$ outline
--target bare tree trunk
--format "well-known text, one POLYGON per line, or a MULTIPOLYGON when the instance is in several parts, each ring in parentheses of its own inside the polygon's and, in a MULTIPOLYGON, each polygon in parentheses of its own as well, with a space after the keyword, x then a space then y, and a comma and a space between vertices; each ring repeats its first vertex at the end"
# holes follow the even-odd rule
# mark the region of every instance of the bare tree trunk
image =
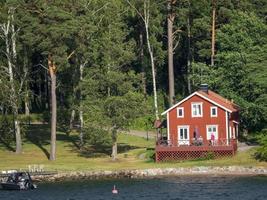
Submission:
POLYGON ((83 136, 83 127, 84 125, 83 112, 81 109, 79 112, 80 126, 80 136, 79 134, 80 140, 80 144, 82 147, 84 143, 83 136))
POLYGON ((72 130, 73 128, 74 121, 75 117, 75 111, 76 110, 72 109, 70 120, 70 122, 69 129, 72 130))
POLYGON ((190 0, 188 0, 188 13, 187 24, 188 40, 188 49, 187 66, 187 84, 188 92, 190 95, 192 91, 191 86, 191 81, 190 79, 191 75, 192 63, 191 46, 191 25, 190 21, 191 13, 191 7, 190 0))
POLYGON ((29 100, 29 93, 30 92, 26 91, 25 100, 24 101, 25 111, 25 115, 28 116, 30 115, 29 100))
POLYGON ((211 66, 214 66, 215 49, 215 19, 216 15, 215 17, 216 7, 216 3, 215 1, 217 0, 212 0, 212 34, 211 49, 211 66))
POLYGON ((153 52, 150 45, 148 30, 148 26, 146 26, 146 29, 147 43, 150 56, 152 70, 153 86, 154 100, 154 104, 155 114, 156 120, 159 120, 158 108, 157 97, 156 79, 155 65, 154 62, 153 52))
POLYGON ((142 82, 143 94, 146 99, 147 94, 146 85, 146 76, 144 62, 144 44, 142 31, 141 30, 139 35, 140 45, 140 53, 141 69, 141 76, 142 82))
POLYGON ((116 161, 117 159, 117 130, 118 129, 114 128, 112 130, 112 161, 116 161))
POLYGON ((15 108, 14 117, 15 128, 16 144, 16 154, 21 154, 22 152, 22 147, 21 134, 21 130, 20 121, 18 117, 18 110, 19 109, 15 108))
POLYGON ((174 70, 173 55, 174 51, 173 46, 173 24, 175 16, 172 10, 172 8, 173 0, 168 0, 168 6, 167 4, 168 14, 167 22, 168 26, 167 28, 168 36, 168 69, 169 87, 169 105, 170 107, 173 105, 175 96, 174 77, 174 70))
POLYGON ((151 62, 152 73, 153 85, 154 100, 154 104, 155 114, 156 120, 159 120, 157 97, 156 77, 156 76, 154 60, 153 52, 151 48, 150 40, 149 35, 149 2, 148 0, 148 5, 146 4, 146 0, 144 3, 144 17, 145 27, 147 43, 149 53, 151 62))
POLYGON ((29 80, 28 82, 29 77, 27 74, 28 72, 28 61, 27 52, 25 46, 24 47, 24 53, 23 70, 23 71, 25 75, 26 73, 27 77, 25 81, 24 92, 25 92, 24 101, 24 108, 25 114, 28 118, 30 114, 30 110, 29 95, 29 80))
POLYGON ((155 68, 153 52, 151 47, 149 33, 149 21, 150 13, 149 7, 150 1, 148 0, 144 0, 144 12, 143 16, 129 0, 127 0, 127 3, 133 8, 134 8, 138 15, 140 16, 144 23, 145 27, 146 37, 148 49, 150 57, 152 72, 153 87, 154 101, 154 107, 156 120, 159 120, 157 97, 156 79, 156 75, 155 68))
MULTIPOLYGON (((80 136, 79 134, 80 140, 80 145, 82 146, 84 144, 83 135, 83 128, 84 124, 83 113, 83 109, 81 101, 82 101, 82 92, 80 89, 80 109, 79 113, 80 125, 80 136)), ((82 64, 80 64, 80 82, 84 81, 83 80, 83 76, 84 68, 87 62, 86 62, 82 64)))
POLYGON ((14 8, 9 8, 8 13, 8 18, 7 23, 1 24, 0 25, 1 30, 4 34, 0 35, 5 41, 6 50, 6 54, 8 66, 8 72, 10 88, 10 95, 9 97, 10 103, 14 117, 14 122, 16 141, 16 153, 19 154, 22 152, 21 130, 20 126, 20 122, 18 116, 18 95, 16 92, 14 78, 13 67, 16 66, 17 55, 16 50, 16 34, 14 24, 14 8))
POLYGON ((56 69, 55 64, 52 60, 51 56, 48 57, 49 74, 50 72, 51 82, 51 104, 52 110, 51 115, 52 113, 51 122, 51 138, 50 155, 50 159, 51 161, 56 160, 56 132, 57 114, 57 110, 56 91, 56 76, 55 71, 56 69))

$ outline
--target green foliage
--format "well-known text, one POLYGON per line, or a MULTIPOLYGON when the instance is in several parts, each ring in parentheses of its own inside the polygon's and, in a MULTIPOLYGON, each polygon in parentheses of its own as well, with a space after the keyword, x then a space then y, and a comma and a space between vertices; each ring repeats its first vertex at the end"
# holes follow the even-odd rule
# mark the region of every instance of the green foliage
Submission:
POLYGON ((12 119, 5 116, 0 116, 0 140, 5 143, 10 145, 11 144, 14 142, 14 126, 13 121, 12 119))
POLYGON ((219 50, 217 55, 218 75, 219 78, 216 86, 220 91, 222 93, 229 98, 234 99, 241 109, 241 126, 248 131, 256 131, 266 127, 266 101, 265 94, 267 90, 266 83, 266 69, 264 62, 266 59, 266 55, 262 52, 265 52, 267 42, 266 38, 267 30, 267 25, 262 22, 255 14, 251 13, 250 14, 243 12, 233 12, 230 16, 229 23, 221 27, 218 33, 218 46, 219 50))
POLYGON ((153 150, 146 150, 146 157, 147 161, 155 161, 155 151, 153 150))
POLYGON ((89 127, 87 127, 83 129, 84 133, 84 142, 85 142, 84 146, 92 145, 95 146, 111 146, 111 136, 108 130, 105 130, 104 128, 88 126, 89 127))
POLYGON ((255 158, 261 161, 267 161, 267 130, 265 130, 260 136, 258 140, 258 141, 260 145, 260 146, 257 150, 255 154, 254 153, 255 158))
MULTIPOLYGON (((50 121, 49 104, 49 82, 46 71, 48 54, 52 53, 57 67, 57 97, 59 105, 58 114, 58 124, 60 128, 67 129, 71 110, 83 111, 85 120, 85 127, 100 127, 104 130, 109 130, 113 127, 120 129, 135 128, 144 130, 150 127, 154 112, 153 104, 152 79, 149 55, 147 49, 143 21, 131 7, 123 0, 107 0, 48 1, 41 0, 36 1, 14 0, 0 2, 0 25, 6 22, 8 18, 8 8, 15 7, 14 20, 15 30, 19 30, 16 35, 17 65, 13 66, 15 70, 15 86, 18 97, 17 103, 20 113, 24 111, 24 104, 27 98, 32 111, 36 111, 42 113, 44 117, 31 117, 31 121, 38 120, 50 121), (145 81, 146 97, 143 96, 142 79, 145 81), (80 70, 80 66, 84 66, 83 75, 80 70), (29 91, 30 97, 25 96, 29 91)), ((266 0, 245 0, 241 1, 225 0, 217 1, 216 10, 216 51, 215 66, 210 68, 211 26, 211 19, 212 1, 206 0, 182 0, 176 2, 173 9, 175 14, 174 25, 174 44, 179 44, 174 52, 175 80, 176 95, 177 99, 181 99, 188 95, 188 77, 192 85, 192 92, 198 89, 200 83, 208 83, 210 88, 223 96, 234 100, 241 108, 241 129, 250 132, 260 131, 266 127, 267 121, 267 49, 266 0), (192 60, 192 67, 188 64, 192 60)), ((167 11, 166 6, 168 1, 152 0, 150 4, 150 14, 149 31, 156 64, 159 109, 161 113, 167 106, 168 86, 166 57, 167 53, 167 26, 166 21, 167 11)), ((1 36, 0 43, 0 112, 10 114, 10 86, 6 68, 7 64, 5 42, 1 36)), ((143 0, 130 0, 139 12, 143 13, 143 0)), ((85 132, 88 134, 98 132, 94 130, 85 132)), ((29 119, 20 119, 26 123, 29 119)))

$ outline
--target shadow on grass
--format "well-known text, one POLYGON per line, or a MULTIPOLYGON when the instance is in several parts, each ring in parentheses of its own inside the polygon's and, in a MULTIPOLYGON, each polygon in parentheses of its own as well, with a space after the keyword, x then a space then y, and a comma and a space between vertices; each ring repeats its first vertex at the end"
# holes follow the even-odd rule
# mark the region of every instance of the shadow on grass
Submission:
POLYGON ((27 132, 25 136, 28 141, 34 144, 41 149, 48 159, 50 155, 46 148, 44 146, 49 144, 50 142, 50 135, 48 125, 40 124, 35 124, 33 125, 29 125, 27 129, 27 132))
MULTIPOLYGON (((48 124, 31 124, 33 125, 29 125, 27 129, 26 138, 27 141, 34 144, 41 149, 49 160, 50 154, 46 148, 44 146, 51 144, 50 143, 51 136, 50 129, 50 125, 48 124)), ((57 131, 57 141, 64 141, 72 143, 72 144, 76 150, 77 151, 79 147, 78 143, 77 142, 77 138, 74 136, 69 136, 63 133, 58 133, 57 131)))
MULTIPOLYGON (((79 156, 89 158, 109 156, 111 155, 112 146, 110 145, 87 145, 87 146, 80 149, 79 142, 79 135, 72 135, 66 134, 62 132, 57 132, 57 141, 62 141, 66 142, 66 146, 70 146, 72 152, 76 152, 79 156)), ((28 126, 25 137, 26 141, 27 141, 35 145, 42 150, 42 151, 49 160, 49 158, 50 154, 46 148, 44 147, 50 144, 50 125, 48 124, 32 124, 28 126)), ((143 147, 132 146, 128 144, 124 143, 118 143, 118 153, 124 153, 134 149, 138 149, 143 147)))
POLYGON ((4 148, 8 150, 9 151, 15 152, 15 148, 11 146, 8 142, 4 141, 0 136, 0 143, 2 143, 4 148))
MULTIPOLYGON (((82 148, 80 152, 80 156, 88 158, 102 157, 111 156, 112 150, 112 146, 110 145, 92 145, 90 146, 89 146, 82 148)), ((118 153, 124 153, 134 149, 138 149, 142 147, 131 146, 127 144, 123 143, 118 143, 118 153)))

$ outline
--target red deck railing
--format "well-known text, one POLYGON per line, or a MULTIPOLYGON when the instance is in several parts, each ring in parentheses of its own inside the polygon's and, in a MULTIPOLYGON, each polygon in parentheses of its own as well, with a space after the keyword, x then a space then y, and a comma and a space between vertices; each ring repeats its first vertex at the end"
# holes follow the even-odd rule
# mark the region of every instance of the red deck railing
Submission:
POLYGON ((176 143, 172 143, 171 141, 163 140, 158 140, 156 146, 156 160, 157 162, 161 161, 176 160, 196 159, 207 158, 216 158, 226 156, 233 156, 235 153, 237 149, 237 145, 236 140, 232 139, 229 140, 225 139, 221 139, 212 141, 208 140, 198 140, 192 139, 194 140, 180 140, 180 141, 176 143))

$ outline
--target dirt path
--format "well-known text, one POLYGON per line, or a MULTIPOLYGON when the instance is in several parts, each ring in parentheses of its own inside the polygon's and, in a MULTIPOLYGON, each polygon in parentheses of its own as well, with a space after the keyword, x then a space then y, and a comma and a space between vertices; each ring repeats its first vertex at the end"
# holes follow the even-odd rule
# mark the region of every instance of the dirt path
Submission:
POLYGON ((249 144, 239 142, 238 145, 238 151, 241 152, 247 151, 251 149, 252 148, 259 146, 257 145, 247 145, 249 144))

